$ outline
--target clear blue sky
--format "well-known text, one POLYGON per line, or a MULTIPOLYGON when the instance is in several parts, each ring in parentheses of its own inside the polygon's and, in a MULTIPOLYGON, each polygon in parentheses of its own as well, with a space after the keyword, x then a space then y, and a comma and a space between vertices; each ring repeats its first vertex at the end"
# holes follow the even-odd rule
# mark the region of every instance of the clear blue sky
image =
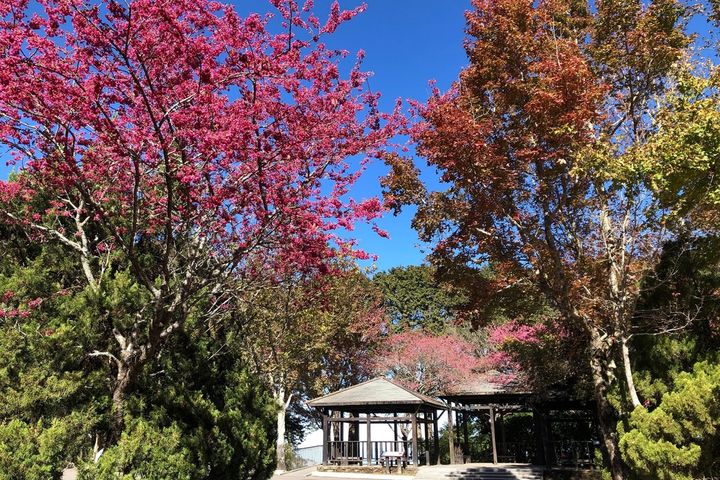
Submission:
MULTIPOLYGON (((435 79, 442 90, 447 89, 468 62, 463 47, 465 20, 464 13, 472 6, 469 0, 351 0, 339 0, 342 8, 352 8, 363 3, 367 5, 366 11, 340 27, 327 41, 332 47, 345 49, 353 53, 361 49, 366 53, 364 68, 375 73, 370 82, 371 89, 382 93, 381 107, 385 110, 392 109, 396 98, 426 100, 430 93, 428 82, 435 79)), ((414 230, 410 226, 414 210, 408 209, 396 218, 389 214, 376 223, 390 234, 390 239, 381 238, 367 226, 359 226, 353 234, 362 249, 379 257, 375 265, 381 271, 395 266, 421 263, 428 252, 427 246, 421 245, 414 230)), ((379 178, 386 173, 386 168, 379 164, 370 167, 351 193, 356 199, 380 194, 379 178)), ((239 11, 268 11, 266 0, 235 1, 239 11)), ((321 20, 325 19, 332 0, 315 0, 315 11, 321 20)), ((423 177, 431 185, 436 184, 434 171, 424 169, 423 177)), ((421 166, 426 164, 421 160, 416 163, 421 166)))
MULTIPOLYGON (((349 50, 353 54, 361 49, 366 53, 364 68, 375 73, 369 83, 373 91, 382 92, 381 109, 391 110, 396 98, 425 100, 429 95, 428 80, 435 79, 441 89, 447 89, 467 62, 463 47, 465 19, 464 12, 470 8, 470 0, 340 0, 341 8, 352 8, 366 2, 368 10, 342 26, 326 41, 331 47, 349 50)), ((421 263, 426 254, 410 225, 413 211, 407 210, 397 218, 389 214, 377 224, 390 234, 390 239, 381 238, 367 226, 359 226, 352 234, 361 249, 378 256, 376 264, 379 271, 395 266, 421 263)), ((387 172, 383 165, 377 164, 370 167, 354 189, 352 196, 358 199, 380 195, 379 178, 387 172)), ((262 13, 274 10, 267 0, 233 0, 241 15, 252 11, 262 13)), ((315 0, 315 11, 321 20, 325 19, 332 0, 315 0)), ((9 172, 4 162, 0 162, 0 178, 6 178, 9 172)), ((432 184, 436 175, 428 170, 424 176, 432 184)))

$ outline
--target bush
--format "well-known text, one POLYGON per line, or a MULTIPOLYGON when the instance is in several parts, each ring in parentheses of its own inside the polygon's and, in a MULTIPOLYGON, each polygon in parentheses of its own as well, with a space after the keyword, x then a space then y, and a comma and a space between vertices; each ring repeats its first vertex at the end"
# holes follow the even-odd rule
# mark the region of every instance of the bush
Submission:
POLYGON ((720 365, 702 362, 696 364, 692 372, 681 373, 676 377, 674 390, 664 395, 658 407, 650 412, 645 407, 637 407, 631 415, 629 422, 630 429, 620 437, 620 446, 624 460, 638 478, 658 480, 689 480, 719 473, 715 464, 720 448, 720 365))

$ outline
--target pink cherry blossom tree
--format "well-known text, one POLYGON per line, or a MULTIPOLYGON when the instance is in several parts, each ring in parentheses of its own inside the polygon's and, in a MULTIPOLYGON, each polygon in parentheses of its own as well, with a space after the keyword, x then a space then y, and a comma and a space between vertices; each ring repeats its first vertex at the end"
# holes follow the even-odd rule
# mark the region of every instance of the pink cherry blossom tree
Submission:
POLYGON ((387 376, 411 389, 427 395, 434 395, 450 392, 457 388, 480 378, 480 371, 485 365, 484 359, 477 355, 475 344, 452 334, 432 335, 419 331, 406 331, 389 336, 372 360, 372 368, 375 373, 387 376))
POLYGON ((201 299, 212 299, 198 314, 216 322, 229 317, 227 306, 254 282, 270 273, 322 270, 335 250, 353 251, 353 244, 338 237, 338 230, 377 217, 383 208, 376 198, 353 203, 346 195, 368 159, 381 156, 401 122, 398 113, 378 113, 378 96, 365 88, 367 76, 359 66, 343 68, 347 53, 326 48, 322 39, 363 9, 344 11, 334 2, 328 19, 322 22, 311 12, 312 2, 271 0, 279 14, 241 17, 229 6, 206 0, 0 0, 0 144, 7 147, 19 171, 11 180, 0 182, 0 211, 3 221, 24 228, 32 242, 58 242, 79 258, 88 288, 102 295, 104 280, 116 270, 128 270, 148 300, 126 320, 111 319, 108 343, 87 354, 107 360, 111 375, 113 435, 116 440, 122 430, 126 395, 141 371, 182 327, 201 299))

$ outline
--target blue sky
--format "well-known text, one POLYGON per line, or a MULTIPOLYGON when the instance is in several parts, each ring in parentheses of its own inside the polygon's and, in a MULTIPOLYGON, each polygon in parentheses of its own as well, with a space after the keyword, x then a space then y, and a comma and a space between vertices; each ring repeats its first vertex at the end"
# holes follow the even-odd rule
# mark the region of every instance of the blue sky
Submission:
MULTIPOLYGON (((339 0, 342 8, 353 8, 364 3, 368 6, 366 11, 340 27, 327 41, 331 47, 349 50, 352 54, 361 49, 365 51, 364 69, 374 72, 369 84, 373 90, 382 93, 381 109, 392 110, 396 98, 426 100, 430 94, 429 81, 434 79, 442 90, 447 89, 468 62, 463 47, 465 21, 464 12, 472 7, 469 0, 339 0)), ((359 225, 351 235, 358 240, 358 246, 369 253, 377 255, 376 268, 381 271, 395 266, 421 263, 428 252, 427 245, 421 245, 414 230, 410 226, 414 210, 406 209, 398 218, 388 214, 376 223, 390 234, 390 239, 380 238, 369 226, 359 225)), ((351 193, 358 199, 380 194, 379 178, 388 171, 382 164, 371 165, 351 193)), ((235 1, 239 11, 268 11, 266 0, 235 1)), ((321 20, 325 18, 332 0, 315 0, 315 11, 321 20)), ((423 173, 424 179, 431 185, 437 184, 434 172, 426 168, 423 173)), ((419 160, 418 165, 425 165, 425 161, 419 160)))
MULTIPOLYGON (((344 0, 340 0, 341 8, 351 8, 367 3, 367 10, 351 21, 341 25, 333 35, 325 40, 331 47, 349 50, 352 55, 362 49, 366 53, 364 68, 375 73, 369 83, 373 91, 382 92, 381 109, 391 110, 397 98, 425 100, 429 95, 428 81, 435 79, 441 89, 447 89, 467 62, 463 46, 465 20, 464 12, 470 8, 470 0, 344 0)), ((428 252, 420 245, 416 234, 410 226, 413 211, 407 210, 396 218, 389 214, 376 223, 390 234, 390 239, 381 238, 368 226, 360 225, 351 235, 358 240, 358 246, 367 252, 379 256, 376 265, 379 271, 395 266, 421 263, 428 252)), ((382 164, 374 164, 369 168, 353 190, 352 195, 356 200, 380 194, 379 178, 387 172, 382 164)), ((233 0, 241 15, 252 11, 261 13, 274 11, 268 0, 233 0)), ((321 20, 325 19, 332 0, 315 0, 315 11, 321 20)), ((0 178, 6 178, 10 169, 0 162, 0 178)), ((435 174, 427 170, 423 175, 431 184, 435 182, 435 174)))

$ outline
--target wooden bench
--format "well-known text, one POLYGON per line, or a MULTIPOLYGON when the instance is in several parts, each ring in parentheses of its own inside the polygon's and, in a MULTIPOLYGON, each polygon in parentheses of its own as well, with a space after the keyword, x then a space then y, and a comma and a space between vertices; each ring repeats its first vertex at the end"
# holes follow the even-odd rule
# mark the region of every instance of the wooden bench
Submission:
POLYGON ((361 465, 363 462, 363 458, 352 456, 346 456, 342 457, 335 457, 332 461, 332 463, 336 463, 340 465, 361 465))
POLYGON ((406 456, 403 450, 398 451, 387 451, 382 453, 380 457, 380 462, 382 466, 386 466, 387 462, 387 470, 389 474, 390 472, 393 461, 399 468, 400 473, 401 473, 407 462, 406 456))

